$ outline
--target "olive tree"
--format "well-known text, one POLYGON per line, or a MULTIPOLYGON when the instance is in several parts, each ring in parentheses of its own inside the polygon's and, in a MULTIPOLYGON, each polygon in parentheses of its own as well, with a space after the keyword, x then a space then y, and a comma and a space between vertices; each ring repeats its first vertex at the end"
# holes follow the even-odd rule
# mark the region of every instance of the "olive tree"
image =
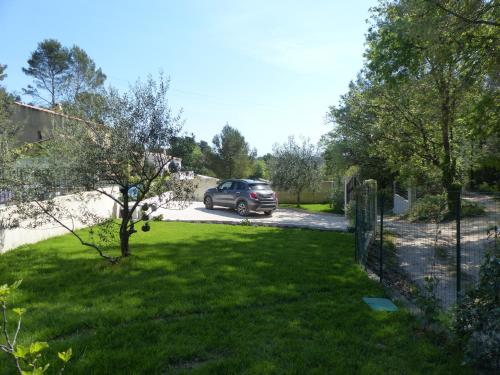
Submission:
POLYGON ((149 231, 150 216, 159 208, 174 204, 182 206, 190 200, 194 189, 192 181, 183 176, 172 163, 173 157, 167 154, 170 140, 181 132, 182 124, 180 114, 173 114, 167 100, 168 81, 162 75, 157 82, 151 78, 143 82, 139 81, 124 95, 111 88, 105 96, 104 124, 74 119, 68 116, 54 130, 52 138, 42 144, 22 162, 18 161, 14 175, 19 176, 12 185, 15 198, 15 213, 21 221, 29 221, 30 225, 37 226, 49 222, 56 223, 69 231, 84 245, 93 248, 103 257, 114 263, 121 258, 131 255, 130 239, 141 223, 143 231, 149 231), (87 207, 91 199, 104 196, 113 201, 119 212, 117 220, 111 220, 107 215, 98 215, 87 207), (68 209, 67 198, 58 196, 61 191, 74 193, 70 196, 78 201, 71 204, 77 209, 68 209), (107 255, 104 250, 119 243, 120 251, 118 256, 107 255), (92 226, 86 233, 74 229, 79 225, 92 226))
POLYGON ((318 148, 307 139, 303 139, 301 143, 297 143, 292 135, 285 144, 275 144, 273 148, 273 155, 270 165, 270 174, 273 187, 280 190, 292 192, 296 195, 296 201, 297 207, 299 207, 302 192, 306 190, 314 190, 318 188, 323 178, 323 163, 318 148))

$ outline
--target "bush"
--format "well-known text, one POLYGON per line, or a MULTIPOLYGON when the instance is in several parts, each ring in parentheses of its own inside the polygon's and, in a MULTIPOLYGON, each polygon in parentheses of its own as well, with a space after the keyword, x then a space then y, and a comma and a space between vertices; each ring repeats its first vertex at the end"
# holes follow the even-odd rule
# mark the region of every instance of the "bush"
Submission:
POLYGON ((348 225, 350 229, 354 228, 355 226, 355 217, 356 213, 355 210, 356 202, 353 200, 352 200, 347 204, 345 212, 346 217, 348 220, 348 225))
POLYGON ((332 212, 338 214, 344 214, 344 203, 345 205, 344 198, 344 190, 337 187, 333 191, 331 204, 332 202, 332 212))
POLYGON ((437 195, 428 195, 418 200, 409 211, 407 215, 408 220, 413 221, 426 221, 439 222, 443 221, 446 215, 447 211, 447 200, 445 194, 441 194, 437 195))
POLYGON ((500 259, 497 254, 487 254, 485 260, 481 266, 480 271, 480 281, 477 288, 467 293, 457 307, 454 322, 454 329, 464 348, 464 356, 466 362, 482 370, 494 372, 500 370, 500 259))
POLYGON ((475 202, 468 201, 462 200, 461 205, 461 216, 462 218, 467 217, 471 217, 484 215, 485 211, 483 206, 475 202))
POLYGON ((479 185, 478 190, 481 192, 487 192, 492 193, 499 192, 500 190, 498 186, 494 184, 489 184, 486 182, 484 182, 479 185))
MULTIPOLYGON (((418 200, 406 215, 408 220, 413 221, 436 222, 440 222, 446 219, 452 219, 455 217, 450 217, 450 212, 448 211, 446 195, 445 193, 437 195, 428 195, 418 200)), ((486 214, 483 206, 475 202, 465 200, 461 199, 461 218, 480 216, 486 214)))

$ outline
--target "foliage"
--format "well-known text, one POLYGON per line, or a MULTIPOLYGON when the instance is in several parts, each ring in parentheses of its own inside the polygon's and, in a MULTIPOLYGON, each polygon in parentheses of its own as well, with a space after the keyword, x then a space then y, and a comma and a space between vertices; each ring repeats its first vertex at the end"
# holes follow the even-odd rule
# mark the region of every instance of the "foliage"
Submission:
POLYGON ((251 172, 252 161, 255 157, 256 152, 251 150, 243 135, 237 129, 226 124, 219 135, 214 136, 213 141, 214 146, 209 156, 209 163, 210 169, 214 171, 218 178, 243 178, 248 176, 251 172))
MULTIPOLYGON (((40 156, 24 167, 21 180, 16 170, 9 174, 11 178, 10 185, 14 192, 16 205, 10 208, 12 214, 28 225, 37 226, 49 223, 55 223, 67 229, 85 246, 92 248, 109 261, 116 263, 119 259, 130 255, 129 238, 137 232, 136 228, 142 222, 142 230, 149 230, 148 217, 157 209, 174 203, 181 206, 191 199, 194 188, 192 180, 185 179, 181 173, 169 173, 168 165, 173 159, 166 153, 170 140, 181 131, 181 121, 179 115, 174 115, 168 105, 167 99, 168 81, 161 76, 157 83, 151 77, 145 82, 138 81, 125 95, 111 89, 106 95, 105 125, 95 123, 69 120, 54 129, 53 137, 50 142, 45 142, 40 156), (102 217, 88 210, 85 202, 95 196, 105 196, 114 201, 121 211, 118 223, 110 222, 108 217, 102 217), (99 234, 89 239, 84 238, 75 231, 74 222, 80 222, 88 226, 97 225, 102 229, 99 234), (69 210, 63 198, 58 198, 56 193, 68 187, 75 193, 74 199, 81 204, 77 209, 69 210), (111 241, 119 241, 121 249, 120 257, 108 256, 103 250, 111 241), (138 218, 133 213, 142 210, 138 218), (106 235, 111 238, 104 242, 106 235)), ((19 169, 14 164, 11 169, 19 169)))
POLYGON ((465 353, 465 361, 483 370, 494 372, 500 370, 500 259, 497 252, 487 254, 483 263, 480 269, 480 282, 476 289, 472 290, 466 294, 457 306, 454 323, 455 331, 463 344, 465 353))
POLYGON ((338 105, 330 108, 329 117, 335 127, 325 138, 325 157, 329 170, 344 170, 353 165, 359 166, 363 178, 375 178, 383 187, 398 174, 402 180, 411 180, 417 184, 438 181, 445 190, 452 191, 454 182, 465 183, 471 174, 487 165, 500 170, 498 151, 499 113, 494 97, 498 97, 498 75, 495 68, 500 54, 497 25, 487 22, 464 22, 464 18, 476 20, 493 20, 498 10, 486 1, 451 2, 447 1, 392 0, 382 1, 372 9, 371 25, 367 37, 366 64, 338 105))
POLYGON ((256 179, 254 180, 261 179, 268 180, 270 177, 268 166, 265 160, 261 158, 257 158, 253 163, 251 175, 247 176, 251 179, 256 179))
POLYGON ((7 65, 4 65, 0 64, 0 81, 1 81, 8 75, 5 72, 5 71, 7 67, 7 65))
MULTIPOLYGON (((447 198, 447 194, 440 194, 436 195, 427 195, 417 200, 413 207, 412 206, 406 215, 409 221, 425 221, 437 223, 441 222, 446 219, 450 219, 454 218, 454 213, 450 213, 448 209, 447 198)), ((476 202, 463 199, 461 199, 461 218, 480 216, 485 214, 485 210, 483 206, 476 202)), ((457 199, 455 196, 453 200, 457 199)), ((452 204, 455 205, 454 201, 452 204)))
POLYGON ((188 171, 192 171, 197 174, 208 175, 213 175, 213 172, 209 168, 209 163, 208 158, 211 153, 211 149, 205 141, 206 146, 201 142, 197 144, 194 134, 186 135, 174 137, 170 140, 169 154, 182 159, 182 169, 188 171))
POLYGON ((476 202, 464 200, 462 198, 461 205, 461 216, 462 218, 469 217, 481 216, 485 214, 485 210, 483 206, 476 202))
POLYGON ((32 96, 37 101, 47 104, 53 108, 58 104, 64 101, 74 107, 79 98, 89 100, 83 95, 97 92, 102 86, 106 77, 84 50, 77 46, 70 48, 62 46, 60 42, 54 39, 46 39, 38 44, 37 49, 33 51, 28 61, 28 67, 23 69, 24 73, 33 78, 33 83, 23 90, 24 94, 32 96))
MULTIPOLYGON (((42 352, 50 347, 47 342, 33 342, 28 346, 18 344, 19 334, 21 329, 22 317, 26 313, 26 309, 22 308, 13 308, 12 311, 17 317, 17 321, 13 335, 9 332, 7 312, 8 308, 7 304, 10 296, 21 284, 21 279, 11 285, 0 285, 0 306, 2 317, 0 324, 0 333, 3 337, 0 346, 0 350, 6 353, 14 361, 17 372, 21 375, 26 375, 31 374, 36 375, 40 375, 46 372, 50 366, 49 362, 44 365, 40 364, 42 360, 42 352)), ((59 375, 63 373, 66 365, 72 357, 72 350, 70 347, 68 350, 58 353, 58 358, 64 363, 59 371, 59 375)))
POLYGON ((243 226, 252 226, 252 224, 248 218, 244 218, 246 219, 241 220, 240 225, 243 226))
POLYGON ((407 214, 408 220, 413 221, 428 221, 438 223, 444 220, 446 216, 447 210, 447 200, 446 195, 442 194, 437 195, 427 195, 417 200, 413 207, 411 207, 407 214))
POLYGON ((424 319, 426 324, 431 324, 437 322, 438 318, 438 314, 440 310, 440 302, 436 294, 437 289, 439 282, 439 278, 432 276, 425 276, 424 281, 424 290, 422 291, 417 287, 417 292, 416 301, 422 310, 424 319))
POLYGON ((356 220, 356 202, 355 200, 351 200, 346 206, 345 211, 345 215, 348 220, 349 226, 351 229, 355 228, 356 220))
MULTIPOLYGON (((362 301, 363 296, 384 294, 378 282, 370 280, 352 259, 354 237, 350 234, 299 229, 252 226, 152 222, 152 235, 140 232, 132 239, 134 248, 142 249, 134 258, 125 260, 117 266, 96 265, 93 256, 77 245, 70 236, 62 236, 14 250, 0 256, 0 275, 5 278, 22 277, 28 284, 15 300, 34 312, 29 324, 35 340, 57 337, 52 346, 56 349, 74 348, 70 374, 151 374, 185 372, 210 374, 233 373, 352 373, 354 368, 361 373, 406 373, 447 374, 470 374, 470 369, 462 366, 459 352, 452 348, 435 343, 427 333, 420 331, 414 318, 403 310, 389 314, 372 312, 362 301), (38 308, 43 302, 44 310, 38 308)), ((9 374, 15 371, 6 358, 0 358, 0 368, 9 374)))
POLYGON ((318 148, 307 139, 302 140, 301 144, 297 143, 293 137, 289 137, 287 142, 281 145, 278 144, 274 145, 273 156, 270 173, 273 186, 277 190, 288 191, 296 194, 297 200, 297 206, 300 206, 300 196, 303 191, 307 189, 313 191, 318 188, 323 178, 323 161, 319 153, 318 148))
MULTIPOLYGON (((4 87, 0 86, 0 191, 2 191, 2 181, 5 169, 7 164, 12 162, 16 155, 17 142, 16 137, 20 129, 20 125, 13 122, 11 118, 13 111, 13 106, 14 98, 8 94, 4 87)), ((5 72, 6 66, 0 64, 0 83, 6 76, 5 72)))

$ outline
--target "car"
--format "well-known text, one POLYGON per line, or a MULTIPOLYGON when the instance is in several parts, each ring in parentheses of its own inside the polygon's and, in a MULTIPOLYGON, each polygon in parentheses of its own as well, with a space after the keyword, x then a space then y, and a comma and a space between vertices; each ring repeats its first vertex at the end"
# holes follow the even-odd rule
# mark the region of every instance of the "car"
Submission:
POLYGON ((250 211, 259 212, 263 212, 270 217, 278 205, 277 194, 273 191, 271 187, 267 182, 258 180, 242 179, 229 179, 223 181, 215 188, 211 188, 206 191, 204 195, 204 204, 207 209, 213 209, 214 206, 221 206, 235 209, 240 216, 247 216, 250 211))

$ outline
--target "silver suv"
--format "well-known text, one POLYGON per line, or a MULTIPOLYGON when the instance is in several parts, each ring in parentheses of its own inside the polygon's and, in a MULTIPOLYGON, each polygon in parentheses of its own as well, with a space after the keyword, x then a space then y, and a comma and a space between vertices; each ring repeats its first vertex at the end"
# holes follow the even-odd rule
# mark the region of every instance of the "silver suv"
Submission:
POLYGON ((213 209, 214 206, 221 206, 235 209, 240 216, 247 216, 250 211, 262 211, 267 215, 271 215, 278 205, 277 196, 268 183, 261 181, 241 179, 224 180, 218 187, 208 189, 204 195, 204 204, 207 209, 213 209))

